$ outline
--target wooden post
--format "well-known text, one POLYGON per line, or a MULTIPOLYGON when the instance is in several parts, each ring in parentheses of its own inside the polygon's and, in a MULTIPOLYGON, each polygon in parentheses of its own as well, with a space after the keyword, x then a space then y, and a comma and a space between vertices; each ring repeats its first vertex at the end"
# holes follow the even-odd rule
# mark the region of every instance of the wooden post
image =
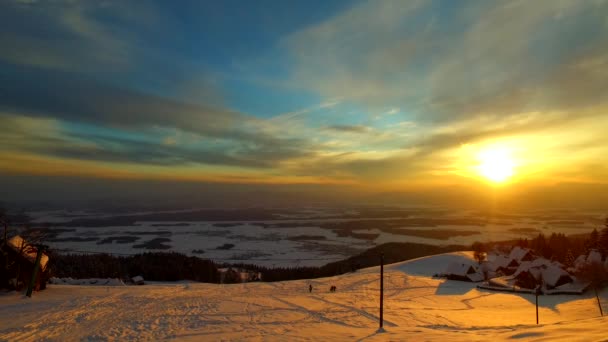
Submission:
POLYGON ((601 305, 601 304, 597 290, 597 287, 594 283, 594 288, 597 301, 601 316, 603 316, 603 311, 601 305))
POLYGON ((536 305, 536 323, 538 326, 539 322, 538 305, 538 299, 540 292, 540 287, 537 287, 535 291, 536 305))
POLYGON ((381 264, 380 273, 380 303, 379 324, 379 328, 382 329, 383 327, 383 273, 384 255, 385 254, 381 253, 380 260, 381 264))
POLYGON ((32 273, 32 277, 29 284, 26 295, 27 297, 31 297, 33 289, 35 285, 36 277, 37 275, 40 262, 43 252, 46 247, 47 246, 41 245, 35 245, 37 248, 37 252, 36 259, 34 264, 34 268, 32 273))

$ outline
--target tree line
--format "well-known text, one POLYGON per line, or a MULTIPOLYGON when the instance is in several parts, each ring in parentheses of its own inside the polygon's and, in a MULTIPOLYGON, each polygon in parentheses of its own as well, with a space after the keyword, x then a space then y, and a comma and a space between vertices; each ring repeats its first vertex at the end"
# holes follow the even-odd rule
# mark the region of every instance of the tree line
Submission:
MULTIPOLYGON (((193 256, 190 257, 176 252, 160 252, 146 253, 130 256, 118 256, 107 254, 70 254, 50 253, 50 259, 49 266, 54 277, 89 278, 118 278, 125 279, 138 275, 143 276, 145 280, 164 281, 191 280, 195 281, 215 283, 219 282, 218 267, 226 267, 241 268, 261 273, 263 281, 273 282, 278 281, 304 279, 310 279, 333 276, 355 271, 362 268, 380 265, 380 255, 384 255, 384 259, 387 264, 430 255, 466 249, 464 246, 436 246, 412 243, 388 243, 374 247, 350 258, 317 267, 268 267, 243 263, 226 265, 193 256)), ((223 282, 236 282, 239 280, 228 277, 223 282)))
POLYGON ((106 254, 67 254, 51 253, 49 264, 53 276, 57 277, 86 278, 116 278, 127 279, 139 275, 143 276, 145 280, 160 281, 166 281, 189 280, 215 283, 219 281, 216 263, 196 257, 190 257, 176 252, 156 252, 139 254, 131 256, 117 256, 106 254))

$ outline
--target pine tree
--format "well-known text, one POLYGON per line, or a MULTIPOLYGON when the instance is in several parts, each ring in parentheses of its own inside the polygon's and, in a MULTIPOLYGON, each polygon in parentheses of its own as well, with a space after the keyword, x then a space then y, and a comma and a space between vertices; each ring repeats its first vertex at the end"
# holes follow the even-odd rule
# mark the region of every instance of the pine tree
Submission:
POLYGON ((586 250, 588 252, 593 249, 598 249, 599 245, 599 234, 596 228, 591 233, 589 239, 587 240, 585 244, 586 250))
POLYGON ((603 256, 608 256, 608 218, 607 216, 605 223, 605 228, 600 231, 598 245, 599 249, 603 256))
POLYGON ((568 267, 573 267, 575 262, 575 259, 574 254, 573 254, 571 249, 568 249, 566 254, 565 265, 568 267))

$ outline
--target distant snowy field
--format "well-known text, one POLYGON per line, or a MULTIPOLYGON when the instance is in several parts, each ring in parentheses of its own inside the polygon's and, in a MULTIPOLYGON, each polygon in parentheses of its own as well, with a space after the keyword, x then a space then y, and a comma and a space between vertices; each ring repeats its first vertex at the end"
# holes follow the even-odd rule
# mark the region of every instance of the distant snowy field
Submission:
MULTIPOLYGON (((384 332, 378 332, 379 268, 375 267, 331 278, 270 283, 251 283, 231 285, 188 283, 160 284, 140 286, 89 286, 53 285, 29 299, 13 292, 0 294, 0 341, 65 341, 150 340, 209 341, 249 340, 288 341, 484 341, 531 340, 605 341, 608 318, 600 318, 595 298, 591 296, 540 296, 540 325, 535 324, 534 296, 528 295, 490 292, 476 289, 474 284, 430 278, 431 274, 439 272, 452 262, 471 258, 471 253, 451 253, 385 266, 385 289, 384 332), (330 285, 337 285, 337 293, 328 292, 330 285), (313 285, 313 293, 308 292, 309 283, 313 285)), ((601 293, 603 308, 608 308, 608 292, 601 293)))
MULTIPOLYGON (((357 214, 357 210, 346 210, 338 212, 316 209, 312 210, 293 210, 277 214, 274 220, 199 221, 179 220, 180 213, 189 214, 189 210, 166 212, 175 215, 177 221, 139 221, 131 225, 114 225, 94 227, 70 225, 47 243, 53 248, 74 251, 132 254, 148 251, 174 251, 189 255, 194 255, 222 262, 242 262, 270 266, 317 266, 348 257, 377 245, 388 242, 411 242, 438 245, 456 244, 469 245, 475 241, 494 241, 534 236, 541 232, 547 235, 556 232, 571 234, 588 233, 602 223, 605 213, 539 212, 524 215, 510 214, 485 219, 483 224, 474 225, 460 224, 461 220, 478 220, 476 213, 454 211, 437 213, 428 210, 406 215, 408 219, 419 220, 418 224, 382 230, 380 224, 396 219, 389 214, 385 217, 351 217, 357 214), (432 236, 410 235, 400 229, 432 232, 437 230, 478 232, 468 235, 457 235, 441 239, 432 236), (352 228, 352 234, 341 234, 323 225, 334 223, 357 222, 362 220, 367 221, 365 229, 352 228), (438 219, 453 220, 454 223, 438 225, 425 224, 425 220, 438 219), (163 247, 148 246, 144 249, 141 245, 156 239, 163 247), (229 249, 217 248, 226 244, 235 245, 229 249)), ((46 212, 28 212, 34 223, 52 223, 59 229, 73 219, 105 219, 118 214, 58 211, 46 212)), ((160 212, 135 212, 119 215, 126 216, 155 214, 160 212)))

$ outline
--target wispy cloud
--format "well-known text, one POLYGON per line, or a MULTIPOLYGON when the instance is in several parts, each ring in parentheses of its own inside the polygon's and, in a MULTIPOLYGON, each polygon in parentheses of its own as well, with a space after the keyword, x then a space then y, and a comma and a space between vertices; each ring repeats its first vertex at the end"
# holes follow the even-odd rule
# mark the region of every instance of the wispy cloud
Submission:
POLYGON ((366 126, 360 125, 331 125, 326 127, 326 129, 334 131, 350 133, 363 133, 370 132, 371 128, 366 126))
POLYGON ((352 7, 312 25, 296 28, 265 51, 253 52, 258 43, 228 51, 196 49, 199 39, 191 29, 207 30, 206 25, 189 25, 156 8, 154 3, 51 1, 13 1, 0 4, 0 18, 6 29, 0 37, 0 109, 0 140, 5 151, 67 163, 99 163, 109 168, 143 171, 147 168, 219 175, 228 170, 223 179, 300 179, 378 184, 396 181, 460 177, 462 145, 481 148, 487 144, 506 141, 528 149, 520 157, 533 171, 565 180, 582 179, 579 173, 587 173, 587 180, 602 181, 603 167, 591 173, 590 167, 607 162, 608 146, 601 137, 607 128, 608 88, 607 1, 471 1, 455 4, 439 1, 372 1, 354 2, 352 7), (274 113, 295 108, 282 114, 256 113, 256 117, 241 105, 239 95, 261 104, 284 101, 274 113), (249 76, 267 74, 282 69, 268 81, 249 76), (277 96, 270 91, 289 86, 290 90, 277 96), (198 60, 206 53, 214 54, 205 63, 198 60), (557 161, 562 153, 568 165, 559 165, 557 161), (293 94, 295 99, 276 99, 293 94))
POLYGON ((605 101, 597 95, 606 93, 606 78, 600 76, 605 68, 602 57, 608 52, 603 39, 606 35, 603 12, 608 8, 607 2, 576 2, 567 0, 547 2, 468 2, 460 6, 447 6, 439 11, 448 19, 423 31, 418 30, 420 22, 436 20, 434 2, 365 2, 342 14, 294 34, 286 40, 296 64, 294 82, 302 83, 328 97, 340 97, 373 108, 392 106, 404 108, 420 120, 451 120, 483 114, 511 115, 524 111, 561 109, 568 105, 596 105, 605 101))

